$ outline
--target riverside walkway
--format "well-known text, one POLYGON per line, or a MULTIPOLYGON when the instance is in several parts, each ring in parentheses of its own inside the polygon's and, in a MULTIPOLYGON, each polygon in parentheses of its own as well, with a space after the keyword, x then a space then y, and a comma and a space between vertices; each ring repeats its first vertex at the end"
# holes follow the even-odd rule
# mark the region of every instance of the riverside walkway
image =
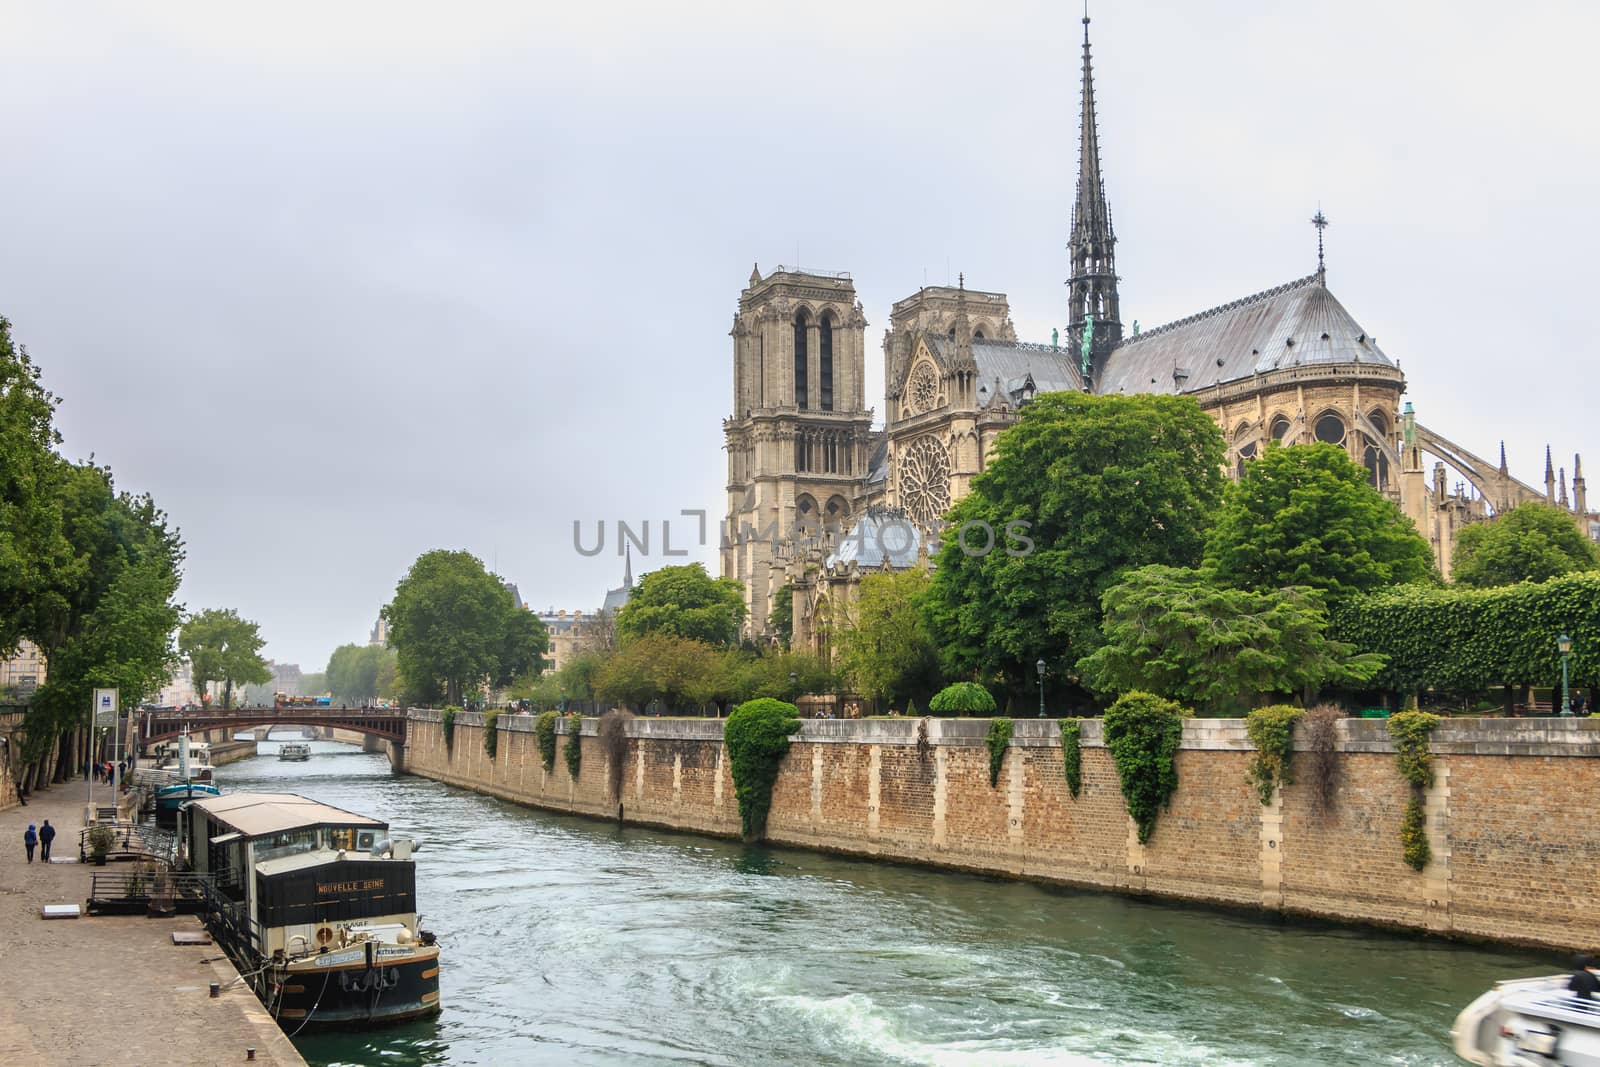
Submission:
MULTIPOLYGON (((29 797, 29 804, 0 810, 0 1056, 0 1063, 53 1067, 138 1064, 195 1066, 245 1063, 247 1049, 255 1048, 255 1062, 276 1067, 305 1067, 303 1059, 261 1005, 217 946, 175 946, 171 933, 201 929, 195 917, 106 916, 47 921, 40 918, 43 904, 85 904, 94 867, 77 863, 77 842, 83 823, 85 788, 82 780, 58 785, 29 797), (27 864, 22 839, 26 828, 47 818, 57 829, 55 862, 27 864), (209 984, 214 981, 225 987, 218 999, 209 998, 209 984)), ((109 787, 96 786, 97 804, 109 801, 109 787)))

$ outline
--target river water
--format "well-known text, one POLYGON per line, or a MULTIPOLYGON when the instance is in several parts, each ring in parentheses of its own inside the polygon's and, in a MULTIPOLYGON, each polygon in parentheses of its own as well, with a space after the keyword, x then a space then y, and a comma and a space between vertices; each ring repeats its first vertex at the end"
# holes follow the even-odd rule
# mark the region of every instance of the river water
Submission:
POLYGON ((366 1034, 295 1038, 313 1067, 369 1065, 933 1064, 955 1066, 1048 1065, 1454 1065, 1447 1034, 1457 1011, 1496 979, 1559 970, 1552 958, 1336 927, 1272 921, 1090 892, 1067 891, 633 828, 526 809, 419 778, 394 776, 384 757, 317 741, 309 763, 279 762, 267 742, 258 757, 218 770, 223 788, 287 790, 380 818, 419 838, 418 895, 425 921, 443 943, 442 1015, 435 1021, 366 1034))

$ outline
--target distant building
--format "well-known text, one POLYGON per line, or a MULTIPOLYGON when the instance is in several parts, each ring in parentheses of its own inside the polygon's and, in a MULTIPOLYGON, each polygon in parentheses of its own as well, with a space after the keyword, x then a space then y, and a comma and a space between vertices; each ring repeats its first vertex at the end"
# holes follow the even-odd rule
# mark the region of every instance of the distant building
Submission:
POLYGON ((188 705, 201 703, 193 682, 191 664, 186 660, 180 663, 166 685, 161 688, 154 700, 157 705, 163 707, 182 707, 188 705))
POLYGON ((12 690, 18 696, 27 696, 46 681, 47 668, 45 658, 39 648, 30 641, 23 640, 11 657, 0 661, 0 690, 12 690))
POLYGON ((578 650, 578 643, 582 625, 586 619, 591 620, 595 617, 594 613, 586 613, 581 610, 570 611, 551 608, 546 611, 538 613, 538 617, 545 626, 549 641, 546 657, 548 671, 556 671, 566 664, 578 650))
POLYGON ((386 618, 380 613, 369 635, 369 646, 383 647, 388 645, 389 626, 386 618))
POLYGON ((617 611, 628 602, 634 582, 631 570, 631 547, 626 554, 624 582, 621 587, 613 589, 607 591, 602 606, 602 611, 617 611))

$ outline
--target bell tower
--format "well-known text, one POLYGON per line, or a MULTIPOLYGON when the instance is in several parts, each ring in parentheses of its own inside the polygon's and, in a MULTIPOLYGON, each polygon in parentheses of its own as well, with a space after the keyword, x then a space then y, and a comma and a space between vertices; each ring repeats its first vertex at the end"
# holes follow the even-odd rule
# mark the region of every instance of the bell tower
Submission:
POLYGON ((868 464, 872 410, 864 405, 865 319, 849 275, 787 269, 781 265, 765 277, 754 268, 734 318, 733 415, 723 423, 729 466, 727 511, 721 538, 721 573, 744 583, 747 609, 746 635, 757 640, 767 637, 774 596, 788 582, 788 568, 824 546, 830 534, 847 529, 858 506, 868 464))

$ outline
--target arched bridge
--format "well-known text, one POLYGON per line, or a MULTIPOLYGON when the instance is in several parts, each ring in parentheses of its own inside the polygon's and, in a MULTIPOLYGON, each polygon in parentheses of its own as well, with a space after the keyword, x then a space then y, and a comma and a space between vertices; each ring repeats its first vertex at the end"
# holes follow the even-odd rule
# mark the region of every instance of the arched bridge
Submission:
POLYGON ((406 715, 404 708, 324 707, 261 707, 188 711, 170 710, 147 711, 140 714, 139 737, 142 745, 173 738, 187 730, 192 733, 222 729, 241 729, 280 725, 296 725, 338 728, 385 740, 404 742, 406 715))

